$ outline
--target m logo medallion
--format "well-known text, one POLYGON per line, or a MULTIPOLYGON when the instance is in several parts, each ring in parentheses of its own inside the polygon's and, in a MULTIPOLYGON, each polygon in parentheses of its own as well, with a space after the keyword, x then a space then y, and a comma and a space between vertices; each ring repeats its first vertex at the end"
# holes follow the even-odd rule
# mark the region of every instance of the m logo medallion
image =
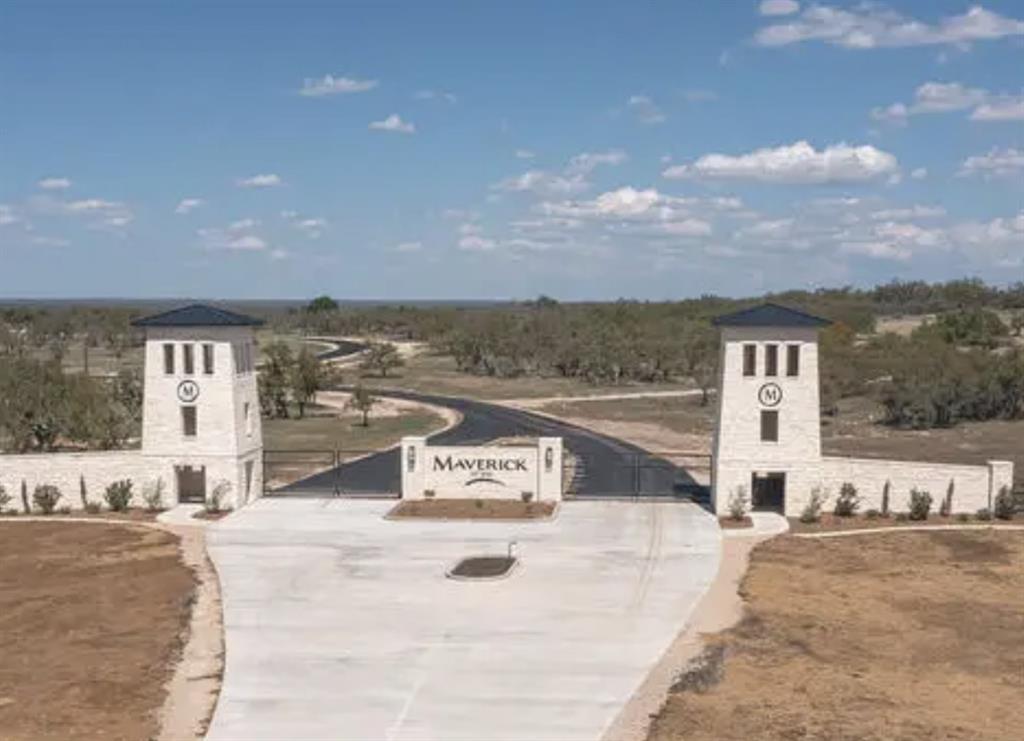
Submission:
POLYGON ((758 400, 763 406, 770 407, 774 407, 779 405, 783 398, 783 393, 781 387, 774 383, 766 383, 759 388, 758 395, 758 400))
POLYGON ((178 386, 177 391, 177 395, 180 401, 186 403, 194 402, 198 398, 200 390, 198 384, 192 380, 183 380, 178 386))

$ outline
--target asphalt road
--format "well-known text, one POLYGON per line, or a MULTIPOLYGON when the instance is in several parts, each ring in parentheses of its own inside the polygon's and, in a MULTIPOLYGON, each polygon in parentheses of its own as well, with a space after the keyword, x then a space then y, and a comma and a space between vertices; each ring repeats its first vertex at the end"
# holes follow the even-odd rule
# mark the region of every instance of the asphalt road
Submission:
MULTIPOLYGON (((497 438, 524 436, 559 436, 577 461, 576 473, 570 490, 584 497, 655 496, 690 498, 703 503, 707 498, 706 488, 699 485, 690 474, 665 459, 656 457, 629 443, 573 425, 527 412, 478 401, 400 391, 387 391, 376 395, 422 402, 454 409, 462 415, 462 422, 453 428, 430 436, 429 442, 436 445, 478 445, 497 438)), ((380 495, 397 493, 400 488, 400 451, 393 449, 368 456, 296 482, 276 492, 281 495, 320 496, 338 491, 341 495, 380 495)))

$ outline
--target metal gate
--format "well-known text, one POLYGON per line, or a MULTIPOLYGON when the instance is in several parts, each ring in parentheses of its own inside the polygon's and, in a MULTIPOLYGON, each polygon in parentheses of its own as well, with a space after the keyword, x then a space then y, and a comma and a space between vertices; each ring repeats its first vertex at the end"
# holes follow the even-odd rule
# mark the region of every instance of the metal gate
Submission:
POLYGON ((265 496, 300 497, 316 498, 349 496, 370 497, 397 497, 399 493, 397 483, 400 475, 398 454, 396 450, 384 451, 333 449, 312 449, 308 450, 263 450, 263 492, 265 496))
POLYGON ((615 455, 579 455, 568 451, 564 457, 566 498, 670 498, 694 501, 703 505, 710 502, 711 455, 688 451, 664 451, 654 452, 630 451, 615 455))

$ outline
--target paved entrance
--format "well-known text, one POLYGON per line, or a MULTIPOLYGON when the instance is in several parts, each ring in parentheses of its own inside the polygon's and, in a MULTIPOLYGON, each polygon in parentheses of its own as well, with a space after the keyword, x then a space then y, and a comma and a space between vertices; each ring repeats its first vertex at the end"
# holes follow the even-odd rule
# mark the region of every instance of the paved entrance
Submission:
POLYGON ((263 499, 208 529, 209 549, 222 583, 226 640, 225 682, 208 738, 212 741, 380 739, 395 741, 548 741, 597 740, 677 634, 718 570, 721 537, 713 517, 689 503, 570 502, 563 505, 555 521, 534 523, 383 521, 392 501, 263 499), (444 569, 466 555, 504 552, 509 540, 516 540, 522 564, 508 579, 491 582, 458 582, 444 578, 444 569))

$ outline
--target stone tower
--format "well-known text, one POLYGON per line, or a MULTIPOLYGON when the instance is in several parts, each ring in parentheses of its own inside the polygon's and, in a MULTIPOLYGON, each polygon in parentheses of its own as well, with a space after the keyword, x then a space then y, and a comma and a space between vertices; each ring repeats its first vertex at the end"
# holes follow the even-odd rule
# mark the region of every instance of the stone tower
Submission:
POLYGON ((138 320, 133 324, 146 330, 145 346, 142 455, 154 470, 163 469, 171 481, 168 492, 172 501, 203 502, 219 491, 223 507, 239 508, 260 495, 262 488, 262 439, 255 365, 257 356, 252 329, 263 323, 259 320, 211 306, 191 305, 138 320))
POLYGON ((818 351, 818 330, 830 322, 795 310, 773 304, 766 304, 715 319, 721 333, 718 419, 713 447, 712 502, 717 514, 728 513, 729 499, 742 486, 753 510, 785 511, 787 490, 804 499, 808 491, 819 482, 821 462, 818 351))

